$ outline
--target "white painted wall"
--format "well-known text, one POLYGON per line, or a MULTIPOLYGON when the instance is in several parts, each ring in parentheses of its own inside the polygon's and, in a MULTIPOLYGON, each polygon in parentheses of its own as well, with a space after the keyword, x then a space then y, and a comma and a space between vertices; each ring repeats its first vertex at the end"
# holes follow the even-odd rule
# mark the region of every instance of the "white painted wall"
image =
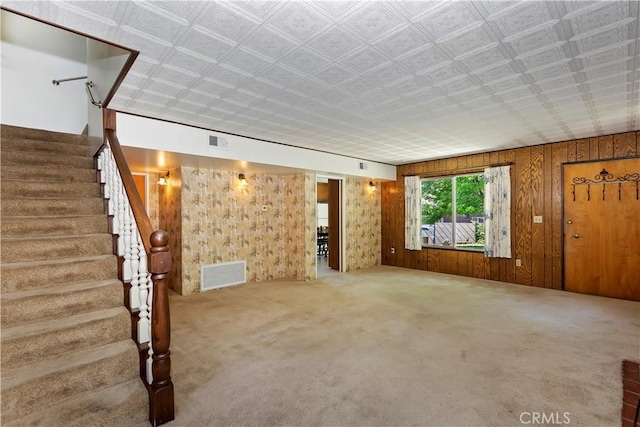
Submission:
POLYGON ((119 113, 116 117, 119 141, 123 146, 209 157, 245 161, 320 172, 324 174, 340 174, 378 179, 396 180, 396 170, 395 166, 367 161, 367 170, 360 170, 358 159, 300 148, 260 141, 248 138, 233 136, 157 120, 119 113), (215 135, 226 138, 229 142, 227 151, 209 147, 209 135, 215 135))
POLYGON ((80 134, 88 121, 84 80, 63 83, 59 86, 54 86, 51 80, 86 75, 87 71, 86 64, 63 58, 3 41, 0 45, 1 90, 0 95, 1 100, 0 121, 5 124, 80 134))

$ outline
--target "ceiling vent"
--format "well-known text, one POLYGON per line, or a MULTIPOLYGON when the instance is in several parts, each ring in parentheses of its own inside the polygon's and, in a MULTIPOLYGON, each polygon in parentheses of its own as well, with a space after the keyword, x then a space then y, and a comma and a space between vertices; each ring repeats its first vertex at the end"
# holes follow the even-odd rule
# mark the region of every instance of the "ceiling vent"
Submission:
POLYGON ((367 163, 363 162, 359 162, 359 169, 362 170, 367 170, 368 168, 368 167, 367 163))
POLYGON ((227 138, 217 136, 213 135, 209 135, 209 146, 215 148, 223 150, 228 150, 228 142, 227 138))

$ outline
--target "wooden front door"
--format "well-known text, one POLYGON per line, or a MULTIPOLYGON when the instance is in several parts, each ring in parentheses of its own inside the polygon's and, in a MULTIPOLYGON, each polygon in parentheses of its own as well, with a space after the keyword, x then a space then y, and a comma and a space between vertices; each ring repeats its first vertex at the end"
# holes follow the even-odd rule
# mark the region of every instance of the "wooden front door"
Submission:
POLYGON ((340 251, 341 245, 340 241, 341 233, 341 195, 340 180, 328 179, 328 186, 328 248, 329 252, 328 261, 328 266, 332 269, 340 271, 340 251))
POLYGON ((640 301, 640 158, 564 165, 564 241, 565 289, 575 292, 640 301))

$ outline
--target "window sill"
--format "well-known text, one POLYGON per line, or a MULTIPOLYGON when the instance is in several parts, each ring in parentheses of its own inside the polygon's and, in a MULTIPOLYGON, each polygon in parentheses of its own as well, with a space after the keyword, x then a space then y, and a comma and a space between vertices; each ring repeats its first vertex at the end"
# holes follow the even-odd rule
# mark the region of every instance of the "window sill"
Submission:
POLYGON ((478 253, 482 254, 484 253, 484 249, 471 249, 462 247, 436 246, 430 245, 426 246, 422 245, 422 250, 428 249, 435 250, 460 251, 478 253))

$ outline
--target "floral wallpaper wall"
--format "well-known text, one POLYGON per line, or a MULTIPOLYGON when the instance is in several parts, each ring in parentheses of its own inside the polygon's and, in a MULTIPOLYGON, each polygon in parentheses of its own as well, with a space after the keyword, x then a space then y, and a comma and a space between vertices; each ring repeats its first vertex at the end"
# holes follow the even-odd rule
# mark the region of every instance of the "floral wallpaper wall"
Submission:
POLYGON ((315 280, 317 277, 317 248, 316 244, 317 232, 317 185, 315 173, 304 173, 304 210, 303 214, 305 223, 304 228, 304 267, 301 271, 301 275, 300 280, 315 280))
MULTIPOLYGON (((158 221, 157 219, 158 228, 167 231, 169 235, 169 246, 171 250, 172 262, 172 267, 169 277, 169 287, 178 293, 182 293, 182 214, 181 191, 181 173, 180 169, 175 169, 170 171, 171 176, 167 186, 149 186, 152 187, 158 187, 158 221)), ((150 206, 152 206, 152 198, 150 193, 150 206)))
POLYGON ((370 190, 369 180, 355 177, 346 177, 344 186, 345 206, 345 226, 346 234, 345 238, 347 271, 353 271, 381 264, 381 200, 380 192, 370 190))
POLYGON ((305 175, 246 174, 247 186, 242 188, 238 179, 238 171, 227 171, 182 167, 182 174, 182 277, 181 294, 199 293, 201 266, 223 262, 247 260, 247 281, 253 282, 279 278, 298 278, 305 259, 304 240, 299 237, 305 230, 304 204, 305 175))

